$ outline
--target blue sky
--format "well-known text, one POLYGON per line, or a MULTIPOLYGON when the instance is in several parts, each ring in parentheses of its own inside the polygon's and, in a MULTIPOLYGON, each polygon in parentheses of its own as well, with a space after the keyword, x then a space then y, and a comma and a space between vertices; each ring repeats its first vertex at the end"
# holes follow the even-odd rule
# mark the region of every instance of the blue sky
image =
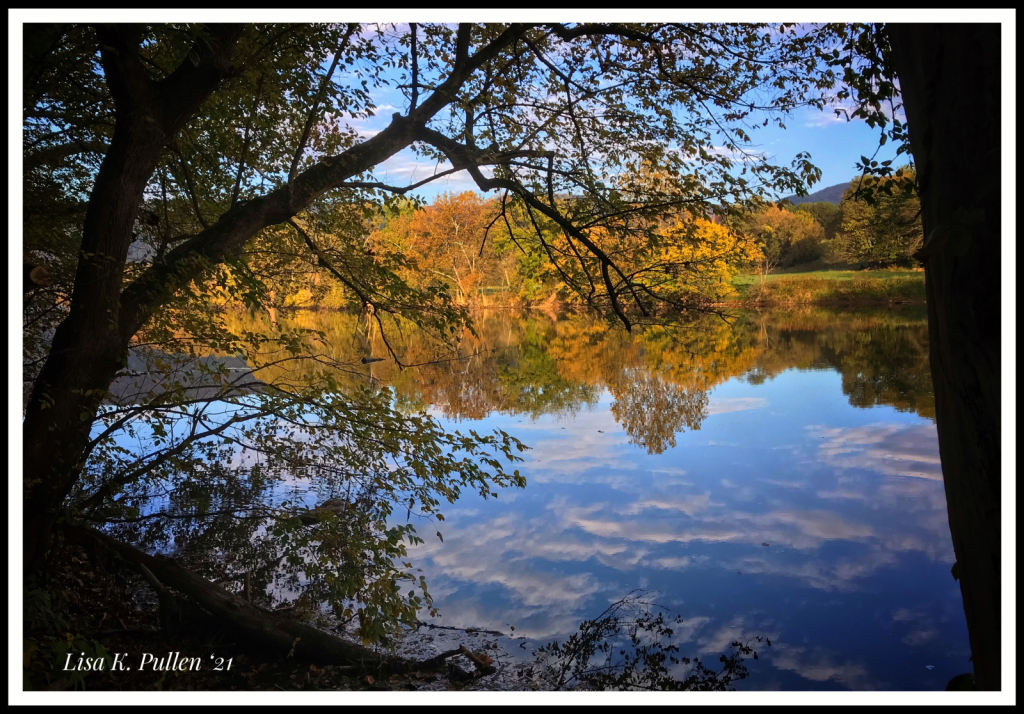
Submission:
MULTIPOLYGON (((805 108, 784 119, 785 129, 780 129, 772 122, 752 133, 756 142, 753 150, 764 152, 779 165, 789 166, 797 152, 809 152, 813 163, 822 171, 821 181, 811 188, 811 192, 853 179, 857 174, 854 165, 863 154, 870 157, 878 146, 879 130, 870 128, 863 120, 847 121, 845 117, 836 117, 834 112, 805 108)), ((425 179, 435 171, 434 164, 418 159, 409 149, 385 161, 376 171, 377 179, 393 185, 406 185, 425 179)), ((380 87, 372 92, 378 108, 375 116, 365 120, 349 120, 350 124, 368 138, 388 125, 395 112, 405 113, 408 108, 407 101, 399 89, 380 87)), ((439 193, 476 190, 476 186, 466 172, 459 172, 426 185, 416 193, 430 201, 439 193)), ((896 159, 894 143, 883 147, 876 157, 878 161, 896 159)), ((895 166, 905 164, 905 157, 900 157, 895 166)), ((440 171, 450 167, 444 163, 436 170, 440 171)))

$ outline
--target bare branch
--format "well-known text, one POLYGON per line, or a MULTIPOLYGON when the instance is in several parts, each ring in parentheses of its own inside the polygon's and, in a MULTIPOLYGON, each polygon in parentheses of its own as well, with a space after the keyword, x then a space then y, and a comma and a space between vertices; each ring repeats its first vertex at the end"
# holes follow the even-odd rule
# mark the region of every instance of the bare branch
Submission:
POLYGON ((171 149, 178 159, 185 182, 188 194, 191 200, 196 217, 204 229, 209 228, 209 224, 204 218, 200 209, 198 198, 198 194, 190 171, 188 165, 180 151, 172 145, 171 149))
POLYGON ((358 28, 358 24, 350 23, 335 53, 331 66, 322 79, 313 103, 308 114, 297 148, 292 160, 288 176, 288 185, 291 186, 296 174, 298 164, 307 142, 320 105, 327 90, 344 49, 347 45, 351 36, 358 28))

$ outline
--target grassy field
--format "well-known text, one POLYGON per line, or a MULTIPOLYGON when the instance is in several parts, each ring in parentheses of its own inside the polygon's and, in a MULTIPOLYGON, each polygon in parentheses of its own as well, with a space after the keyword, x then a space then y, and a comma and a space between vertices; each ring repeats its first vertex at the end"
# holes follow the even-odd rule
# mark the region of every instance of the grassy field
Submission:
POLYGON ((885 270, 869 271, 812 269, 818 266, 801 266, 805 270, 771 274, 763 284, 757 275, 736 275, 731 282, 737 291, 728 300, 763 304, 817 304, 842 303, 923 302, 925 298, 924 271, 900 270, 885 270))
MULTIPOLYGON (((812 263, 805 266, 797 266, 772 273, 767 277, 768 281, 799 279, 806 278, 828 280, 874 279, 885 280, 899 278, 924 279, 924 271, 902 270, 860 270, 819 268, 812 263)), ((759 276, 753 274, 735 275, 732 281, 733 285, 748 285, 760 282, 759 276)))

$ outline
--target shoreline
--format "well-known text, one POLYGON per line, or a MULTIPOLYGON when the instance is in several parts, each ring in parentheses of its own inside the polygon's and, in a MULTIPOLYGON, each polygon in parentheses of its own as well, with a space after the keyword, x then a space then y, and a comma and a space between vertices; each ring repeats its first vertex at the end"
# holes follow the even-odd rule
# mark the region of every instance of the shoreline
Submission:
POLYGON ((876 307, 900 305, 926 305, 926 299, 897 298, 893 299, 866 297, 864 298, 842 299, 819 299, 815 298, 807 299, 774 299, 730 300, 711 303, 713 307, 759 308, 772 307, 794 307, 798 306, 817 307, 847 307, 851 308, 864 307, 876 307))

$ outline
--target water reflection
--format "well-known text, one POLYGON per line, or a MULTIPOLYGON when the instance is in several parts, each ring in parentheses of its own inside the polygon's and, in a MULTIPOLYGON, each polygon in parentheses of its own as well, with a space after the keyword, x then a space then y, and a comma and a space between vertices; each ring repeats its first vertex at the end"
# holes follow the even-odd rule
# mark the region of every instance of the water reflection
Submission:
MULTIPOLYGON (((351 368, 336 375, 344 384, 372 380, 392 386, 400 402, 412 408, 428 405, 450 420, 479 419, 492 414, 575 416, 582 408, 595 405, 605 390, 615 398, 611 409, 634 442, 657 454, 672 446, 677 431, 698 428, 709 412, 708 390, 730 378, 742 376, 749 384, 760 384, 789 368, 834 370, 842 374, 842 391, 857 408, 883 405, 933 418, 934 404, 927 364, 927 327, 923 308, 853 313, 813 309, 767 315, 748 313, 727 321, 716 318, 700 320, 679 331, 655 330, 636 336, 584 316, 558 320, 497 311, 477 316, 474 333, 465 332, 455 347, 440 345, 415 330, 392 339, 405 364, 420 365, 403 371, 390 362, 362 365, 359 356, 387 354, 379 336, 368 336, 365 324, 357 316, 326 312, 304 312, 282 320, 278 329, 304 328, 321 332, 314 349, 338 361, 350 360, 351 368)), ((274 332, 268 321, 241 314, 227 315, 229 329, 274 332)), ((289 363, 289 373, 317 370, 321 365, 289 363)), ((272 366, 260 372, 263 380, 276 381, 278 372, 272 366)))
MULTIPOLYGON (((474 420, 476 430, 503 429, 532 447, 521 470, 530 485, 486 503, 469 495, 445 511, 444 542, 432 539, 410 551, 427 576, 442 625, 514 630, 537 644, 575 631, 579 623, 638 586, 659 594, 659 601, 685 616, 676 638, 686 655, 721 653, 733 641, 761 634, 774 643, 751 668, 750 688, 941 689, 950 678, 968 668, 969 651, 959 591, 949 572, 953 559, 942 486, 927 358, 927 329, 923 312, 837 313, 807 310, 699 323, 685 332, 630 335, 583 317, 557 320, 504 313, 483 316, 452 353, 411 333, 398 345, 405 362, 424 365, 404 372, 387 363, 358 365, 358 356, 383 354, 383 348, 354 317, 314 312, 292 318, 293 323, 323 331, 331 356, 354 355, 353 368, 338 377, 355 385, 371 380, 387 384, 407 408, 425 407, 449 421, 474 420)), ((218 527, 173 525, 175 541, 191 550, 219 547, 239 558, 260 559, 261 542, 242 521, 218 527)), ((259 587, 298 588, 298 573, 280 568, 266 552, 256 574, 259 587)))

